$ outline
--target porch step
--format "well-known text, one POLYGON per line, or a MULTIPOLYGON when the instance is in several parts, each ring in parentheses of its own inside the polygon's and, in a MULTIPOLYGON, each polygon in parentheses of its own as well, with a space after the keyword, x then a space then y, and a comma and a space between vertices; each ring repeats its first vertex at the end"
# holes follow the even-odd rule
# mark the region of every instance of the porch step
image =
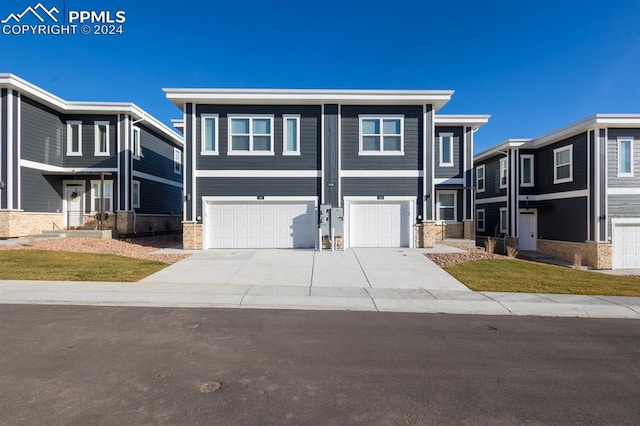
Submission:
POLYGON ((476 242, 474 238, 474 240, 462 239, 457 239, 447 238, 443 240, 437 240, 436 243, 451 246, 453 246, 476 247, 476 242))

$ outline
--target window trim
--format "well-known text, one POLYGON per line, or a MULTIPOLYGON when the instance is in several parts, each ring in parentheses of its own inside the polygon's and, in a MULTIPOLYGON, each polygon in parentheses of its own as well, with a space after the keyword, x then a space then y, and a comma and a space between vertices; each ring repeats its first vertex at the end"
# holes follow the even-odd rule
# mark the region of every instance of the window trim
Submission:
POLYGON ((485 164, 483 164, 476 167, 476 193, 481 193, 485 192, 486 188, 486 171, 485 164), (480 182, 479 173, 480 170, 482 170, 482 189, 480 189, 479 182, 480 182))
POLYGON ((200 119, 201 130, 200 135, 200 143, 201 147, 200 154, 203 155, 219 155, 219 147, 220 143, 219 138, 219 114, 201 114, 200 119), (214 120, 214 124, 215 150, 207 150, 205 143, 205 120, 212 119, 214 120))
POLYGON ((509 174, 508 161, 508 157, 502 157, 504 158, 500 158, 499 169, 500 170, 499 177, 499 187, 500 189, 504 189, 508 187, 509 174), (503 182, 503 170, 504 172, 504 185, 503 182))
POLYGON ((505 207, 500 207, 499 210, 499 232, 501 233, 508 234, 508 224, 509 220, 508 209, 505 207), (503 211, 505 220, 504 225, 503 222, 503 211))
POLYGON ((476 209, 476 230, 479 232, 484 232, 486 228, 486 211, 483 207, 482 209, 476 209), (482 214, 482 227, 480 227, 480 221, 479 216, 481 212, 482 214))
POLYGON ((457 192, 459 191, 453 190, 439 190, 436 194, 437 199, 436 208, 437 217, 437 221, 447 223, 458 223, 457 212, 457 192), (445 206, 444 208, 453 208, 454 216, 453 214, 453 219, 449 220, 441 219, 440 216, 441 203, 440 202, 440 194, 452 194, 454 203, 453 202, 453 207, 449 206, 445 206))
POLYGON ((454 132, 444 132, 438 134, 439 140, 439 167, 453 167, 454 165, 453 147, 454 143, 453 144, 454 132), (449 155, 450 153, 450 162, 446 163, 443 162, 443 136, 449 136, 450 138, 449 155))
MULTIPOLYGON (((405 116, 401 114, 358 114, 359 129, 359 147, 358 156, 404 156, 404 120, 405 116), (380 151, 363 150, 363 145, 364 135, 362 129, 363 120, 373 120, 376 119, 380 121, 380 151), (400 120, 400 151, 384 151, 384 136, 383 121, 386 120, 400 120)), ((388 136, 399 136, 395 134, 388 134, 388 136)))
MULTIPOLYGON (((90 182, 91 188, 90 193, 91 191, 91 203, 90 208, 91 214, 95 214, 99 213, 99 210, 94 210, 96 197, 94 189, 94 185, 100 185, 102 180, 91 180, 90 182)), ((105 209, 105 213, 114 213, 114 180, 105 180, 105 189, 109 185, 111 186, 110 197, 104 199, 110 199, 111 209, 105 209)))
POLYGON ((174 173, 177 174, 181 174, 182 172, 182 151, 178 148, 174 148, 174 173))
POLYGON ((522 154, 520 157, 520 187, 535 187, 534 177, 535 179, 534 164, 535 159, 533 154, 522 154), (526 159, 531 159, 530 178, 530 183, 524 182, 524 163, 526 159))
MULTIPOLYGON (((237 155, 260 156, 271 156, 275 155, 274 146, 274 135, 275 131, 274 126, 274 114, 227 114, 228 126, 228 140, 227 155, 237 155), (270 150, 266 151, 253 151, 253 140, 255 135, 253 133, 253 119, 270 119, 270 150), (233 119, 249 119, 249 151, 239 150, 233 150, 232 139, 232 127, 231 123, 233 119)), ((266 136, 261 134, 258 136, 266 136)))
POLYGON ((94 156, 110 156, 110 142, 109 138, 110 126, 110 121, 94 121, 94 156), (105 132, 106 140, 106 151, 104 152, 99 151, 99 129, 101 125, 106 126, 106 134, 105 132))
POLYGON ((132 136, 131 134, 132 152, 133 158, 136 160, 140 160, 141 157, 143 157, 142 152, 142 144, 141 139, 142 133, 140 128, 136 126, 132 126, 132 136), (135 141, 136 132, 138 135, 138 139, 137 147, 135 141))
POLYGON ((572 182, 573 180, 573 144, 553 149, 554 177, 553 184, 558 184, 572 182), (557 162, 557 153, 561 152, 564 151, 569 151, 569 163, 558 166, 557 162), (557 176, 558 168, 568 164, 569 168, 569 177, 565 178, 558 178, 557 176))
POLYGON ((617 177, 634 177, 634 172, 633 161, 634 157, 633 153, 634 149, 634 137, 618 137, 617 140, 617 177), (622 142, 630 142, 630 172, 622 172, 621 169, 622 164, 621 163, 620 147, 622 142))
POLYGON ((283 114, 283 142, 282 155, 287 156, 301 155, 300 148, 300 114, 283 114), (289 151, 287 145, 288 131, 287 120, 295 120, 296 124, 296 139, 297 143, 296 150, 292 151, 289 151))
POLYGON ((67 137, 66 156, 82 156, 82 121, 78 120, 70 120, 66 122, 67 137), (71 151, 71 126, 78 125, 78 152, 71 151))
POLYGON ((134 180, 132 180, 132 186, 131 190, 132 198, 131 197, 132 204, 132 208, 140 208, 141 206, 141 186, 140 181, 134 180), (135 192, 134 189, 137 185, 138 189, 138 198, 137 203, 134 196, 135 192))

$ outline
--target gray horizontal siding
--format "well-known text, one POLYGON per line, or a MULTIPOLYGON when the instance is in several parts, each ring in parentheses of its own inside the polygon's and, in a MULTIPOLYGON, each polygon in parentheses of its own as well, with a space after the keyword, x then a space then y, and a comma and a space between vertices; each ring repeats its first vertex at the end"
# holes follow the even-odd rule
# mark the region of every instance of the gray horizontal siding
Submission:
POLYGON ((23 167, 21 167, 21 181, 22 185, 21 198, 21 203, 22 209, 26 212, 57 213, 63 211, 62 200, 62 183, 63 177, 59 176, 44 176, 41 171, 23 167))
POLYGON ((346 170, 423 170, 422 158, 423 144, 422 120, 423 106, 350 106, 343 105, 341 109, 341 169, 346 170), (398 115, 404 115, 404 155, 384 155, 362 156, 358 155, 360 142, 359 125, 359 114, 368 114, 383 115, 387 114, 398 115))
POLYGON ((435 149, 435 160, 434 165, 436 178, 461 178, 463 173, 463 152, 464 148, 463 127, 449 126, 437 126, 435 129, 434 141, 435 149), (440 135, 443 133, 453 133, 453 166, 440 167, 441 158, 440 153, 440 135))
POLYGON ((499 156, 495 156, 477 163, 475 164, 476 170, 479 165, 485 165, 485 191, 476 193, 478 199, 495 197, 500 196, 506 196, 507 194, 506 188, 501 189, 499 188, 500 180, 500 159, 505 157, 501 155, 499 156))
POLYGON ((411 196, 416 198, 417 214, 423 216, 423 204, 420 199, 420 195, 422 190, 422 178, 342 178, 342 193, 343 197, 354 196, 411 196))
POLYGON ((241 105, 197 105, 196 136, 197 170, 319 170, 321 162, 320 155, 321 109, 320 105, 259 105, 255 106, 241 105), (274 144, 275 155, 271 156, 255 155, 228 156, 228 114, 266 114, 274 116, 273 126, 274 144), (219 155, 200 155, 201 149, 201 117, 203 113, 219 114, 218 131, 219 155), (300 156, 283 156, 283 114, 295 114, 300 115, 300 156))
POLYGON ((160 214, 181 215, 182 211, 182 189, 180 188, 145 179, 135 177, 132 179, 140 182, 140 208, 135 208, 136 213, 160 214))
POLYGON ((65 127, 63 121, 58 114, 49 108, 42 105, 26 97, 22 96, 21 113, 21 158, 27 160, 50 165, 63 167, 64 163, 64 154, 66 150, 66 144, 65 127))
POLYGON ((539 149, 535 154, 535 167, 536 193, 541 194, 566 191, 579 190, 587 188, 587 151, 586 132, 539 149), (573 181, 559 184, 554 184, 554 155, 553 150, 564 147, 569 145, 573 145, 573 181))
MULTIPOLYGON (((476 205, 476 211, 479 209, 485 209, 485 231, 475 231, 478 236, 498 237, 500 235, 499 228, 499 220, 500 208, 506 207, 506 202, 502 203, 491 203, 476 205)), ((474 224, 477 230, 477 223, 474 222, 474 224)), ((476 216, 474 211, 474 220, 475 222, 476 216)))
POLYGON ((193 116, 192 111, 193 104, 187 103, 185 106, 185 114, 184 133, 185 147, 183 155, 183 168, 185 187, 183 191, 185 195, 187 195, 185 204, 184 205, 186 220, 196 220, 193 216, 193 204, 195 201, 191 195, 193 194, 193 173, 195 166, 192 162, 194 146, 193 140, 192 129, 193 128, 192 121, 193 116))
MULTIPOLYGON (((63 140, 66 141, 66 121, 82 121, 82 156, 64 156, 64 167, 88 167, 111 168, 117 167, 117 117, 110 115, 67 115, 63 117, 64 129, 64 135, 63 140), (95 121, 109 121, 109 156, 95 156, 95 121)), ((66 146, 63 151, 66 153, 66 146)))
POLYGON ((538 209, 538 237, 541 239, 577 242, 585 242, 587 239, 587 197, 577 197, 566 199, 543 201, 549 207, 542 207, 538 209))
POLYGON ((631 187, 640 188, 640 129, 618 129, 610 128, 608 131, 607 152, 608 180, 608 186, 611 188, 626 188, 631 187), (617 137, 630 137, 634 138, 633 147, 633 163, 632 168, 634 175, 633 177, 618 177, 618 144, 617 137))
POLYGON ((138 126, 141 132, 142 155, 139 160, 133 159, 133 166, 134 170, 177 182, 182 182, 182 173, 174 173, 174 145, 154 132, 143 126, 138 126))
POLYGON ((608 230, 608 235, 612 236, 612 224, 610 219, 631 218, 640 218, 640 195, 608 195, 608 218, 607 222, 608 230))

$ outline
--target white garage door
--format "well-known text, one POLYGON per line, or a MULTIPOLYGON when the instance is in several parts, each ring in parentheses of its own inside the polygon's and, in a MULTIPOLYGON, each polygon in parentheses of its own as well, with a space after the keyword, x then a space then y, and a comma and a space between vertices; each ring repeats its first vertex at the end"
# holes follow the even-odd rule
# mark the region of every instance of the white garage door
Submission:
POLYGON ((635 224, 615 224, 613 227, 613 268, 640 268, 640 223, 635 224))
POLYGON ((205 228, 206 238, 206 248, 314 248, 316 239, 317 215, 314 202, 299 202, 295 203, 264 201, 256 202, 208 202, 206 206, 205 228))
POLYGON ((409 247, 409 202, 397 202, 380 202, 352 203, 350 207, 350 220, 349 224, 351 231, 350 235, 351 239, 350 243, 351 247, 409 247))

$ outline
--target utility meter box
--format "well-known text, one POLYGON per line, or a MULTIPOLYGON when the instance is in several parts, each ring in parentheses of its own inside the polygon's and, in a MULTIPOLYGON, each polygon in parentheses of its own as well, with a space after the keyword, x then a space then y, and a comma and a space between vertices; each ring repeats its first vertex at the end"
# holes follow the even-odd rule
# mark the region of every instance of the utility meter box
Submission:
POLYGON ((330 213, 331 205, 325 204, 321 204, 319 211, 319 228, 320 226, 322 237, 326 237, 330 236, 330 213))
POLYGON ((344 212, 343 208, 333 207, 330 211, 330 225, 334 232, 336 237, 342 237, 344 232, 344 212))

